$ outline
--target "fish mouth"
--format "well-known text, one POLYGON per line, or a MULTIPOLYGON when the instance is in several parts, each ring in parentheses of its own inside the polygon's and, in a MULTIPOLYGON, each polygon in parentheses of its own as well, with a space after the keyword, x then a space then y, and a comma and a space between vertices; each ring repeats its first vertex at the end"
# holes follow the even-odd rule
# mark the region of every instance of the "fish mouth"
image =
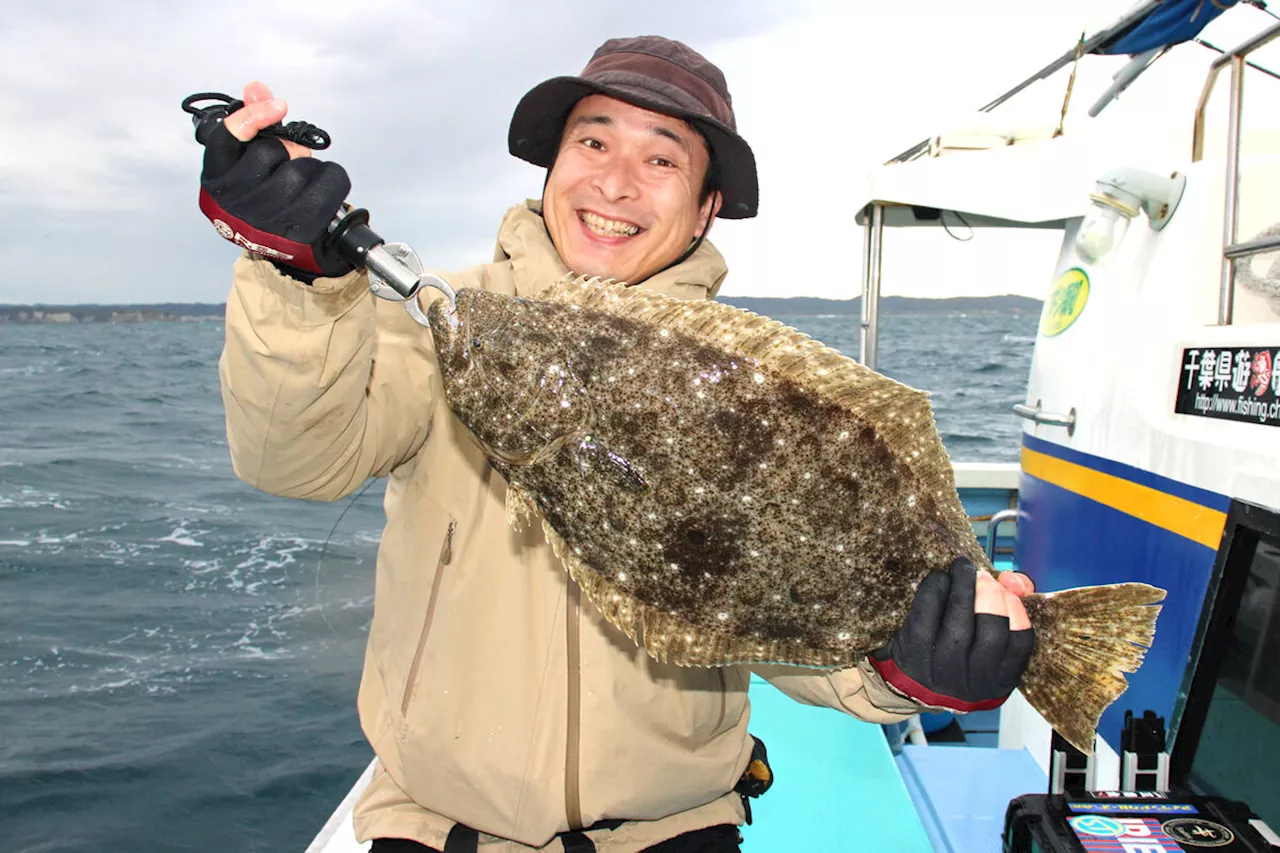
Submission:
POLYGON ((635 223, 625 220, 606 217, 591 210, 581 209, 577 211, 579 220, 587 233, 596 238, 611 242, 620 242, 642 234, 646 229, 635 223))
POLYGON ((451 347, 456 346, 461 330, 461 320, 459 306, 456 302, 451 304, 449 299, 434 299, 427 307, 426 314, 428 324, 432 337, 437 348, 442 348, 447 344, 451 347))

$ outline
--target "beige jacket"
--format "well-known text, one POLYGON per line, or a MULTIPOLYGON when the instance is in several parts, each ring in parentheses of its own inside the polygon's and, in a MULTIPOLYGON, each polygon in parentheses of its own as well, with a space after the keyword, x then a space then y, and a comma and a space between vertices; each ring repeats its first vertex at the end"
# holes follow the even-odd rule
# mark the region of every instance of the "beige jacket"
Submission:
MULTIPOLYGON (((602 853, 629 853, 690 830, 744 819, 739 797, 731 791, 749 759, 747 668, 679 668, 655 662, 606 622, 572 584, 537 531, 516 535, 505 520, 505 485, 444 403, 429 334, 398 305, 372 297, 362 272, 301 286, 261 259, 246 255, 237 262, 220 367, 231 455, 238 476, 268 493, 312 500, 333 500, 353 492, 369 477, 388 476, 385 529, 378 554, 374 613, 358 701, 362 727, 378 758, 377 773, 355 812, 358 837, 404 837, 440 848, 455 820, 480 830, 483 851, 561 850, 556 834, 609 818, 629 821, 617 829, 588 832, 602 853)), ((512 209, 501 224, 496 261, 447 277, 453 285, 529 295, 566 273, 539 215, 526 205, 512 209)), ((893 721, 919 709, 890 690, 867 666, 830 673, 792 668, 754 669, 796 700, 838 709, 869 721, 893 721)), ((713 297, 728 271, 720 254, 705 241, 691 258, 642 285, 688 300, 713 297)))

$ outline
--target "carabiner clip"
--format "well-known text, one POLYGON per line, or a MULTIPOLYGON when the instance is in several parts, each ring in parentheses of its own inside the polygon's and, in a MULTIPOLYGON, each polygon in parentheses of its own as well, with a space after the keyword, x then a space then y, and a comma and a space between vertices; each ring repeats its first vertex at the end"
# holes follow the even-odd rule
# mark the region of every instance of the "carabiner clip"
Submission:
MULTIPOLYGON (((202 143, 207 130, 230 114, 240 109, 245 105, 243 101, 221 93, 196 93, 182 100, 182 109, 191 115, 196 129, 196 139, 202 143), (201 107, 195 105, 203 101, 215 101, 212 105, 201 107)), ((328 133, 319 127, 303 121, 294 121, 287 124, 277 123, 261 129, 258 134, 293 142, 313 150, 324 150, 330 146, 331 139, 328 133)))

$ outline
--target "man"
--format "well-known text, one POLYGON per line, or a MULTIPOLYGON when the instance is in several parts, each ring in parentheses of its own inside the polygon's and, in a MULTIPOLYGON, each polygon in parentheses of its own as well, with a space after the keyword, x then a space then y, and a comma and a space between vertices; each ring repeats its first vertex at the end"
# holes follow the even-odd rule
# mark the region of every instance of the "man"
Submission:
MULTIPOLYGON (((290 144, 252 138, 287 110, 262 84, 250 84, 239 109, 208 142, 200 204, 222 230, 246 234, 256 249, 237 261, 221 369, 231 454, 238 475, 263 490, 291 497, 329 501, 350 493, 370 476, 387 476, 386 525, 379 552, 374 613, 359 698, 361 724, 379 759, 375 776, 355 811, 356 832, 378 851, 464 850, 737 851, 744 806, 733 789, 752 755, 752 740, 746 732, 748 668, 681 668, 657 663, 608 624, 579 593, 537 532, 514 533, 504 518, 505 485, 445 405, 429 336, 400 306, 371 297, 364 274, 327 251, 321 235, 350 189, 344 171, 290 144)), ((715 296, 728 270, 706 237, 714 218, 750 218, 758 205, 754 157, 739 134, 723 76, 715 66, 679 42, 646 37, 605 42, 579 77, 555 78, 532 89, 514 111, 509 142, 512 154, 549 169, 542 199, 515 207, 503 218, 494 262, 445 277, 454 285, 530 296, 572 268, 693 300, 715 296)), ((998 705, 1016 685, 1031 648, 1029 624, 1017 596, 1030 582, 1008 574, 1007 589, 967 565, 927 578, 907 625, 875 659, 835 673, 761 666, 754 670, 797 700, 888 723, 931 706, 962 710, 998 705)))

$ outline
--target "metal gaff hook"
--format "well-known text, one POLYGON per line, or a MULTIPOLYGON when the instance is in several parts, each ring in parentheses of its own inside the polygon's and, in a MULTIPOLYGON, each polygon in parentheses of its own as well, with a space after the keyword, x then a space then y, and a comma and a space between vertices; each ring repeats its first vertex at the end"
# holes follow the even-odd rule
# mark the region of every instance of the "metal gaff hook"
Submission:
POLYGON ((432 287, 443 292, 449 301, 448 313, 452 321, 456 316, 456 293, 446 281, 438 276, 425 272, 421 260, 411 247, 402 243, 384 243, 366 252, 365 265, 369 274, 370 290, 375 296, 392 301, 403 301, 407 312, 419 325, 428 326, 428 320, 419 303, 416 295, 422 286, 432 287))

